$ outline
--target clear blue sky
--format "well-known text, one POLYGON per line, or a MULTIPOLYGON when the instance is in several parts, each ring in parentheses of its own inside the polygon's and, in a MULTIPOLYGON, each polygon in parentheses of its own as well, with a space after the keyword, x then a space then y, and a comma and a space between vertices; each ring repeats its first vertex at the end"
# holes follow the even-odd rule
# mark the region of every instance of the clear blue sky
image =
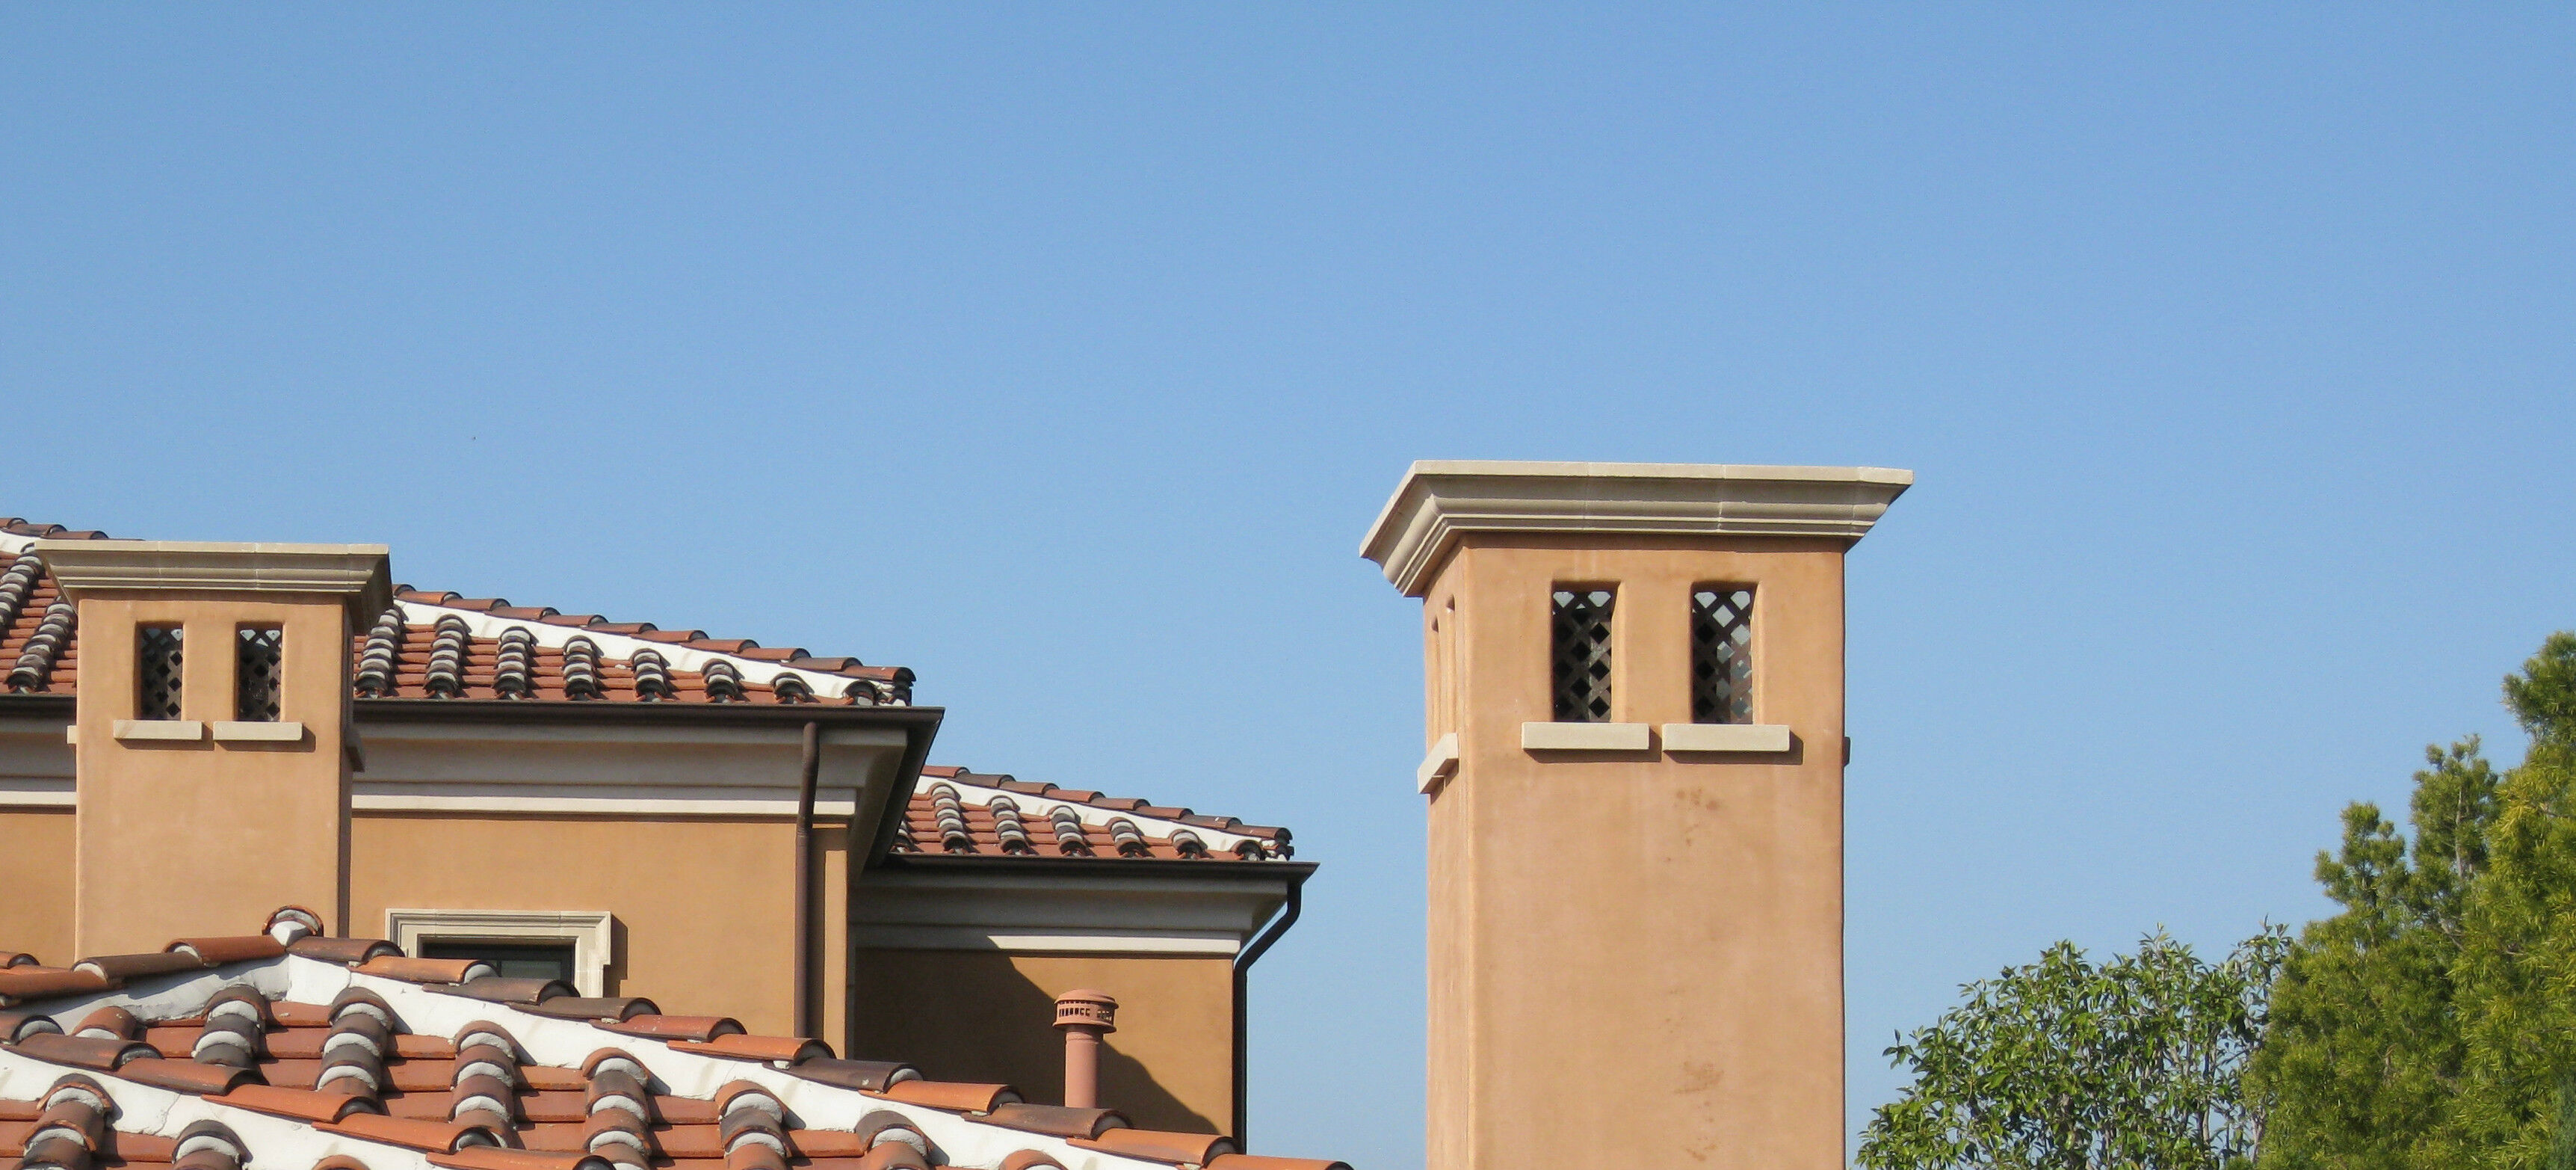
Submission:
POLYGON ((1288 824, 1320 871, 1305 920, 1258 971, 1254 1119, 1260 1146, 1386 1168, 1419 1163, 1421 959, 1418 616, 1353 549, 1407 460, 1440 457, 1879 464, 1920 479, 1852 559, 1849 1012, 1854 1123, 1897 1085, 1877 1051, 1977 978, 2061 938, 2120 947, 2159 924, 2208 947, 2322 910, 2308 871, 2348 799, 2400 800, 2423 744, 2477 731, 2518 757, 2496 681, 2576 613, 2569 525, 2576 24, 2568 9, 1793 7, 1793 11, 1435 9, 1353 7, 13 7, 0 14, 0 378, 11 424, 4 511, 139 537, 387 541, 410 582, 910 664, 948 717, 940 759, 1288 824))

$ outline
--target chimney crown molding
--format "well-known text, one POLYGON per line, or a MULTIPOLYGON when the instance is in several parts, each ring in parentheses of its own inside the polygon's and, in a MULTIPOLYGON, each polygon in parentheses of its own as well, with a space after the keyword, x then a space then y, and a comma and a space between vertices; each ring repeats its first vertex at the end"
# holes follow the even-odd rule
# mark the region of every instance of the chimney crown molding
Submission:
POLYGON ((186 542, 109 540, 36 540, 31 547, 66 593, 75 600, 96 595, 133 592, 204 591, 341 595, 354 616, 363 622, 393 606, 388 549, 385 545, 186 542))
POLYGON ((1405 596, 1422 597, 1432 572, 1465 532, 1494 532, 1825 537, 1857 542, 1913 480, 1911 471, 1889 468, 1462 460, 1415 461, 1372 526, 1360 549, 1405 596))

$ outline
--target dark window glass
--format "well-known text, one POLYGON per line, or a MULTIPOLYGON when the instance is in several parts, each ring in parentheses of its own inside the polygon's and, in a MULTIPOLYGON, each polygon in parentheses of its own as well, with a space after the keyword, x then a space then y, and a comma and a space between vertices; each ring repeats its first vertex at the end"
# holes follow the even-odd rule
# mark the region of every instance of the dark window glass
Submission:
POLYGON ((1566 587, 1553 591, 1552 678, 1554 720, 1564 722, 1608 722, 1611 715, 1611 638, 1614 591, 1589 587, 1566 587))
POLYGON ((1693 722, 1703 723, 1749 724, 1752 720, 1751 704, 1752 678, 1750 622, 1754 594, 1749 586, 1703 585, 1693 591, 1691 619, 1693 722))
POLYGON ((501 942, 466 939, 423 939, 420 945, 420 957, 447 959, 477 959, 492 963, 501 977, 557 979, 574 984, 575 943, 568 941, 517 941, 501 942))
POLYGON ((280 672, 282 657, 282 630, 274 627, 243 627, 238 632, 236 682, 237 686, 236 719, 242 721, 278 721, 281 715, 280 672))
POLYGON ((182 679, 184 628, 174 625, 147 625, 138 627, 137 639, 138 685, 137 718, 143 720, 176 720, 181 718, 182 679))

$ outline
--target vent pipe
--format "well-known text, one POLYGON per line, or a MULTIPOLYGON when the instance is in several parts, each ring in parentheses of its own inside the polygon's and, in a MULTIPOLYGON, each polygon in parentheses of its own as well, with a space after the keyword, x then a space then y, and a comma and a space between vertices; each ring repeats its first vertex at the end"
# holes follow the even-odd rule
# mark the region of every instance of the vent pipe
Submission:
POLYGON ((1057 997, 1055 1026, 1065 1033, 1064 1106, 1071 1108, 1099 1108, 1098 1074, 1101 1037, 1115 1031, 1114 1018, 1118 1002, 1105 993, 1093 990, 1071 990, 1057 997))

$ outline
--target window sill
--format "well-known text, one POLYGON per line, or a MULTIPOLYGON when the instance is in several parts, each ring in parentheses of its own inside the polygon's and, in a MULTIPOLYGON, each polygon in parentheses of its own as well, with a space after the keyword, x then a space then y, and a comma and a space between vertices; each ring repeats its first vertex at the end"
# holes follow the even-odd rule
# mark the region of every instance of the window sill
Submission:
POLYGON ((303 723, 296 721, 218 721, 213 724, 213 738, 219 742, 274 742, 301 743, 305 736, 303 723))
POLYGON ((1417 791, 1427 795, 1434 791, 1440 783, 1455 774, 1459 761, 1458 737, 1455 731, 1442 736, 1433 746, 1417 770, 1417 791))
POLYGON ((112 722, 112 735, 120 741, 171 742, 196 742, 205 738, 205 723, 195 720, 143 720, 119 719, 112 722))
POLYGON ((1530 751, 1613 752, 1639 752, 1653 750, 1651 724, 1633 723, 1524 722, 1521 727, 1521 747, 1530 751))
POLYGON ((1793 749, 1793 734, 1787 725, 1722 724, 1706 723, 1675 723, 1662 725, 1662 747, 1669 752, 1718 753, 1786 753, 1793 749))

